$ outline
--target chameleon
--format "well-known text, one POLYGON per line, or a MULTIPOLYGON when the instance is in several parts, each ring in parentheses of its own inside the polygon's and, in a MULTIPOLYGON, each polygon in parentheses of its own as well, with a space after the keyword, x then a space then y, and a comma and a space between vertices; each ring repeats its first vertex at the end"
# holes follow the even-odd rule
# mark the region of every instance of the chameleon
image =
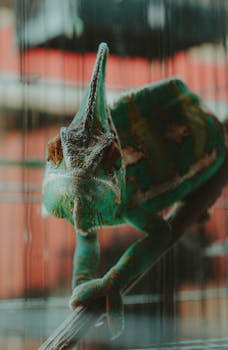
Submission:
POLYGON ((195 191, 200 191, 200 187, 219 171, 227 155, 227 128, 209 111, 204 107, 200 97, 191 91, 182 80, 176 77, 154 83, 123 93, 111 107, 107 104, 105 82, 106 64, 109 50, 106 43, 100 43, 91 79, 79 109, 68 126, 60 128, 60 132, 47 143, 46 162, 43 183, 43 201, 45 209, 54 217, 67 219, 75 228, 77 242, 73 260, 72 295, 69 302, 73 310, 80 305, 86 305, 101 297, 105 297, 108 323, 112 339, 119 336, 124 328, 124 315, 122 297, 123 291, 160 257, 163 252, 172 245, 172 231, 168 222, 161 214, 162 210, 173 205, 195 191), (131 245, 111 268, 101 277, 96 277, 100 254, 98 230, 101 226, 122 224, 127 223, 141 231, 144 235, 131 245))

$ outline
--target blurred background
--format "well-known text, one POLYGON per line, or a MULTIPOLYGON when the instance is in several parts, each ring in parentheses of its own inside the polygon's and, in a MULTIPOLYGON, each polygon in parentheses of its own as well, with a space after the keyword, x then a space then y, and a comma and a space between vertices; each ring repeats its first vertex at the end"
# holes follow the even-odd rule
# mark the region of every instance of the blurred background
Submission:
MULTIPOLYGON (((41 187, 46 144, 51 137, 55 136, 60 126, 66 125, 75 114, 90 78, 98 45, 102 41, 106 41, 110 49, 106 80, 109 103, 113 101, 122 91, 173 76, 179 76, 197 93, 205 100, 206 105, 216 113, 222 121, 228 114, 228 0, 222 0, 52 0, 0 0, 0 231, 0 348, 6 350, 35 350, 68 314, 68 298, 71 293, 72 256, 75 248, 75 236, 73 228, 65 221, 42 216, 42 200, 41 187)), ((126 332, 117 340, 110 343, 105 326, 92 330, 82 344, 82 349, 228 349, 228 213, 227 187, 222 194, 214 205, 210 220, 206 225, 192 228, 178 243, 125 298, 126 310, 126 332)), ((115 228, 101 228, 100 233, 102 256, 100 274, 104 273, 118 258, 123 250, 141 234, 127 226, 115 228)))

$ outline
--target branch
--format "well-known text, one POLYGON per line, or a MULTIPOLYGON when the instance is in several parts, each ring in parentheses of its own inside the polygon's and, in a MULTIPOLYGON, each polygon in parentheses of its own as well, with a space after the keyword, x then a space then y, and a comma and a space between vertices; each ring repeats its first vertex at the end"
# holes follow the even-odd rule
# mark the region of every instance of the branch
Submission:
MULTIPOLYGON (((168 250, 172 247, 187 228, 199 219, 204 212, 209 209, 219 196, 228 179, 228 156, 215 176, 208 181, 197 191, 190 195, 167 215, 165 218, 170 223, 173 236, 173 241, 168 250)), ((76 346, 82 337, 85 336, 89 329, 94 326, 98 319, 105 313, 105 303, 103 298, 90 305, 85 307, 79 307, 70 314, 69 316, 43 344, 38 350, 69 350, 76 346)), ((124 293, 132 288, 142 277, 141 275, 124 293)))
POLYGON ((105 310, 105 304, 104 300, 99 300, 96 304, 92 304, 86 307, 79 307, 74 310, 64 321, 51 335, 41 346, 38 350, 69 350, 76 346, 79 341, 83 338, 88 331, 98 320, 104 314, 105 310))

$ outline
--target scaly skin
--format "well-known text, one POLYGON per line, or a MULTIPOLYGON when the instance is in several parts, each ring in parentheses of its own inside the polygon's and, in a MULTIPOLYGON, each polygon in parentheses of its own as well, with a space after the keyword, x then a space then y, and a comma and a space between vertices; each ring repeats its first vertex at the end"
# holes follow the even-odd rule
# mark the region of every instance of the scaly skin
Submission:
POLYGON ((101 296, 106 296, 108 320, 112 337, 118 336, 123 330, 123 310, 121 292, 139 276, 172 244, 173 239, 168 223, 157 213, 196 190, 217 172, 226 156, 225 128, 211 113, 203 109, 199 97, 190 91, 182 81, 173 79, 146 86, 139 90, 128 93, 121 97, 111 109, 107 106, 104 85, 106 59, 108 51, 107 44, 100 45, 91 81, 79 110, 69 126, 60 129, 60 133, 48 143, 47 158, 43 187, 44 204, 48 212, 56 217, 65 218, 74 225, 77 235, 77 248, 74 255, 73 292, 70 302, 73 308, 88 303, 101 296), (118 262, 102 278, 94 279, 99 263, 99 243, 97 235, 97 228, 103 225, 114 225, 127 222, 141 230, 146 235, 128 248, 118 262))

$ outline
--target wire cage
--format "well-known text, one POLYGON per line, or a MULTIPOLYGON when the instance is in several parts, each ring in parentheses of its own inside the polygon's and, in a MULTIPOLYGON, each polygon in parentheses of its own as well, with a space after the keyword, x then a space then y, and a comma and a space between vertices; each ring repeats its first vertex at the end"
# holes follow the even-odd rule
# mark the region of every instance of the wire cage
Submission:
MULTIPOLYGON (((222 122, 228 115, 228 4, 226 0, 214 1, 147 0, 117 1, 94 0, 90 1, 15 0, 11 1, 0 1, 0 159, 0 282, 0 347, 6 350, 17 349, 36 350, 69 314, 68 301, 71 291, 72 259, 76 243, 73 227, 65 221, 46 216, 42 206, 42 185, 46 146, 49 139, 56 135, 60 127, 68 123, 79 107, 83 94, 90 78, 99 42, 106 41, 110 48, 106 79, 107 97, 110 104, 124 91, 174 76, 180 76, 191 89, 201 96, 206 106, 214 112, 222 122)), ((84 349, 226 349, 228 345, 228 238, 227 187, 224 188, 221 195, 213 205, 209 220, 204 224, 192 226, 175 245, 143 278, 124 298, 126 326, 123 335, 111 342, 105 321, 89 329, 77 347, 84 349)), ((129 226, 122 226, 101 228, 99 234, 102 254, 99 275, 104 274, 108 267, 113 265, 121 254, 141 233, 129 226)))

